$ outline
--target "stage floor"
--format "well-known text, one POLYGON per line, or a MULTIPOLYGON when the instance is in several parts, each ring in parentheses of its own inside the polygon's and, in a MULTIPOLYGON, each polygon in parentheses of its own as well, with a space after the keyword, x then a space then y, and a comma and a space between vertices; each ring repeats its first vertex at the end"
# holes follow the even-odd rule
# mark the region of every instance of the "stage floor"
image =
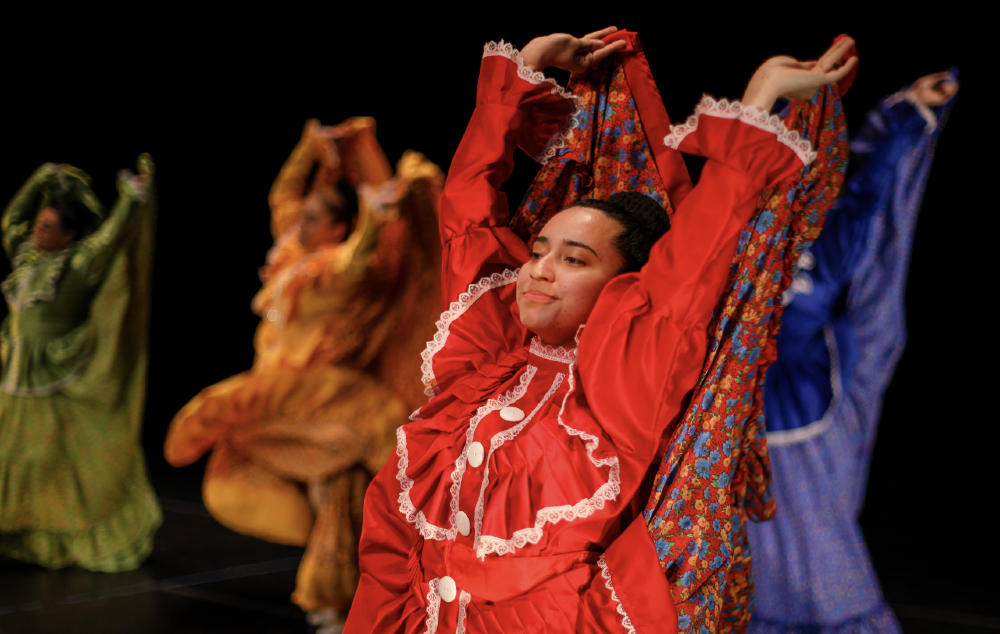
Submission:
MULTIPOLYGON (((52 571, 7 560, 0 562, 0 634, 147 634, 220 634, 224 633, 305 634, 316 631, 306 623, 304 614, 289 601, 302 549, 272 544, 232 532, 211 518, 200 501, 200 469, 154 472, 152 477, 164 510, 164 523, 156 538, 154 553, 137 572, 105 574, 72 569, 52 571)), ((962 579, 951 579, 940 571, 929 571, 926 578, 879 569, 886 596, 896 611, 906 634, 953 633, 983 634, 1000 631, 1000 604, 990 589, 963 587, 962 579)))

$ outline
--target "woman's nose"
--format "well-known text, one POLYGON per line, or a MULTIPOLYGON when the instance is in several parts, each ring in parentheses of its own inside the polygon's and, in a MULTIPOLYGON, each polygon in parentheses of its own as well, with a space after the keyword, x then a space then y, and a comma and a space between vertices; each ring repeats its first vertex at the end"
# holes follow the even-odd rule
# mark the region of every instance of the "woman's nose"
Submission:
POLYGON ((553 263, 550 255, 546 255, 536 261, 535 266, 532 267, 531 274, 532 278, 539 280, 550 281, 553 279, 553 263))

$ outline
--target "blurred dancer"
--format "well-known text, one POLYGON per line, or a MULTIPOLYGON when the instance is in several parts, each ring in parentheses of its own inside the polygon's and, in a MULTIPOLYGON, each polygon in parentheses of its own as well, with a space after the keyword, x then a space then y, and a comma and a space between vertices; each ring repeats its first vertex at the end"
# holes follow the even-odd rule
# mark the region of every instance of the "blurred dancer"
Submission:
POLYGON ((749 525, 757 596, 752 632, 899 632, 899 625, 882 595, 858 522, 864 499, 868 468, 884 395, 905 342, 904 295, 913 232, 935 145, 957 92, 956 74, 947 72, 921 78, 908 88, 882 101, 868 116, 863 129, 850 145, 856 160, 863 162, 836 203, 821 235, 799 261, 799 272, 784 299, 789 302, 778 339, 778 355, 765 380, 765 408, 768 446, 773 474, 772 491, 779 509, 773 521, 749 525))
POLYGON ((137 568, 149 554, 162 515, 148 480, 139 442, 146 386, 148 306, 154 223, 153 166, 147 154, 140 156, 138 178, 124 171, 118 177, 119 200, 108 216, 89 186, 89 176, 72 166, 45 164, 37 170, 6 207, 2 222, 4 248, 12 260, 12 272, 0 286, 11 310, 0 331, 0 555, 54 568, 73 565, 96 571, 113 572, 137 568))
POLYGON ((277 177, 269 197, 275 243, 260 274, 265 284, 253 301, 253 310, 263 317, 255 338, 256 356, 253 369, 205 389, 175 416, 166 439, 165 454, 171 464, 184 467, 211 449, 203 490, 207 509, 222 523, 236 531, 279 543, 307 546, 292 599, 326 623, 349 605, 357 584, 357 542, 361 524, 361 506, 367 484, 394 451, 395 430, 424 399, 417 364, 401 367, 386 348, 416 349, 433 335, 433 316, 440 297, 433 280, 439 274, 440 250, 435 233, 437 204, 442 177, 440 170, 417 153, 409 152, 399 162, 395 178, 374 136, 374 121, 361 117, 327 129, 310 120, 301 140, 277 177))

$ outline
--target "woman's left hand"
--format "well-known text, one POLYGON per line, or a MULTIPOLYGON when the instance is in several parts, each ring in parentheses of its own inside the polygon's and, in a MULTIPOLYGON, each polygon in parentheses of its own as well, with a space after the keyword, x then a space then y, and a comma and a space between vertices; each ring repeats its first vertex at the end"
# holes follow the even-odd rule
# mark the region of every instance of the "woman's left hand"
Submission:
POLYGON ((913 98, 927 106, 932 107, 942 106, 958 93, 958 84, 947 70, 922 77, 915 81, 909 90, 913 98))
POLYGON ((810 99, 820 87, 838 81, 848 74, 859 61, 855 55, 842 64, 842 59, 851 49, 855 43, 851 37, 844 37, 832 45, 818 61, 808 61, 802 62, 787 56, 780 56, 769 59, 762 64, 754 74, 748 85, 742 101, 744 105, 757 107, 768 112, 779 97, 798 99, 810 99))
POLYGON ((547 67, 557 67, 573 72, 582 72, 616 52, 626 47, 625 41, 617 41, 610 44, 603 43, 602 38, 618 31, 617 27, 611 26, 596 32, 591 33, 579 38, 563 33, 557 33, 533 39, 519 52, 525 65, 535 71, 540 71, 547 67))

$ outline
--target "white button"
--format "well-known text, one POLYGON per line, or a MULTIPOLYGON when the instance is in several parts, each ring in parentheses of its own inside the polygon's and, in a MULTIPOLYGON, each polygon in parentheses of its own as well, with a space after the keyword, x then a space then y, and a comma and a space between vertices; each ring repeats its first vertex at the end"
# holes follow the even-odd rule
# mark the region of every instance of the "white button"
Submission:
POLYGON ((485 455, 484 446, 478 441, 472 443, 469 448, 468 457, 468 462, 471 467, 476 468, 480 466, 483 462, 485 455))
POLYGON ((517 422, 522 420, 525 416, 524 412, 520 409, 512 406, 501 408, 500 415, 504 420, 511 422, 517 422))
POLYGON ((464 536, 468 536, 471 530, 471 526, 469 518, 466 513, 459 511, 456 516, 456 522, 458 531, 464 536))
POLYGON ((449 576, 445 576, 440 579, 438 583, 438 591, 442 600, 448 603, 453 602, 457 595, 457 587, 454 579, 449 576))

